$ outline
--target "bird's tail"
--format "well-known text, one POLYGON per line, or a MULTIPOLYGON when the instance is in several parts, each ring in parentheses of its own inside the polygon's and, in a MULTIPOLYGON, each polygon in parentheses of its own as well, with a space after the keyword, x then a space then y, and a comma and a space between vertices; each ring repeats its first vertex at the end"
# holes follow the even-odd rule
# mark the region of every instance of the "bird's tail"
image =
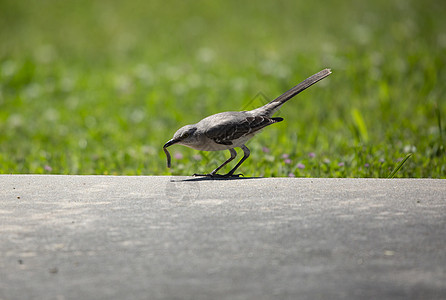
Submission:
POLYGON ((297 85, 281 95, 267 104, 253 111, 260 114, 264 114, 270 116, 274 114, 284 103, 292 98, 304 90, 331 74, 331 69, 325 69, 308 78, 303 81, 297 85))

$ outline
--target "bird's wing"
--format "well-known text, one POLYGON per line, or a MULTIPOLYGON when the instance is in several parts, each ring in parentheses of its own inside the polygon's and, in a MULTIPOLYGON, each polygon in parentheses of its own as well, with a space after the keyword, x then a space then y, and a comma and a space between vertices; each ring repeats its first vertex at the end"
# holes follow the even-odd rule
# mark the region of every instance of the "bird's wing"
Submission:
POLYGON ((232 122, 223 122, 212 127, 208 129, 205 133, 207 137, 213 140, 218 144, 231 145, 232 141, 247 135, 255 132, 269 125, 279 122, 283 120, 282 118, 271 118, 264 116, 248 116, 242 119, 232 122))

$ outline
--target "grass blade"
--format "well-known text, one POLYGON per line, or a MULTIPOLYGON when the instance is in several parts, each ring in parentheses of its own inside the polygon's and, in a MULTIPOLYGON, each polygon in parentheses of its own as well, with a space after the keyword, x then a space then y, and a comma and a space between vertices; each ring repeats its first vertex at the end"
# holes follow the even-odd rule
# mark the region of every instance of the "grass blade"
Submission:
POLYGON ((435 110, 437 118, 437 123, 439 130, 439 141, 441 146, 444 146, 443 141, 443 133, 442 126, 441 113, 440 109, 437 102, 436 104, 435 102, 435 110))
POLYGON ((363 117, 361 113, 358 109, 355 108, 351 110, 351 113, 356 130, 363 142, 367 143, 369 139, 367 127, 363 117))
POLYGON ((412 153, 409 153, 397 166, 389 175, 387 178, 391 179, 395 177, 396 173, 398 172, 405 163, 412 155, 412 153))

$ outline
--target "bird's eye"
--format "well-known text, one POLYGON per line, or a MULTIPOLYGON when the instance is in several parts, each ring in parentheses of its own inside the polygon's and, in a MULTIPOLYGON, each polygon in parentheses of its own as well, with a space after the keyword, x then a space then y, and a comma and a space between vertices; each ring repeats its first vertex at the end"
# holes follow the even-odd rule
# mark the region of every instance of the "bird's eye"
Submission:
POLYGON ((183 134, 182 137, 184 139, 188 137, 189 135, 189 133, 187 132, 183 134))

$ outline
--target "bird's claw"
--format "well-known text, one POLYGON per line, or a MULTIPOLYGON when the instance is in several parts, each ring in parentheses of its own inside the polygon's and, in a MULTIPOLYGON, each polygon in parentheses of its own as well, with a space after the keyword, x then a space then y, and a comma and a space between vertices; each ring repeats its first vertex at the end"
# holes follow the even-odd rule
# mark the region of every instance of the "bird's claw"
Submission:
POLYGON ((228 174, 222 176, 237 178, 242 177, 243 177, 245 176, 241 173, 238 174, 228 174))
POLYGON ((218 174, 214 174, 210 173, 206 174, 198 174, 196 173, 192 175, 195 176, 202 177, 219 178, 239 178, 240 176, 244 177, 244 175, 240 173, 241 174, 223 174, 225 175, 218 174))

